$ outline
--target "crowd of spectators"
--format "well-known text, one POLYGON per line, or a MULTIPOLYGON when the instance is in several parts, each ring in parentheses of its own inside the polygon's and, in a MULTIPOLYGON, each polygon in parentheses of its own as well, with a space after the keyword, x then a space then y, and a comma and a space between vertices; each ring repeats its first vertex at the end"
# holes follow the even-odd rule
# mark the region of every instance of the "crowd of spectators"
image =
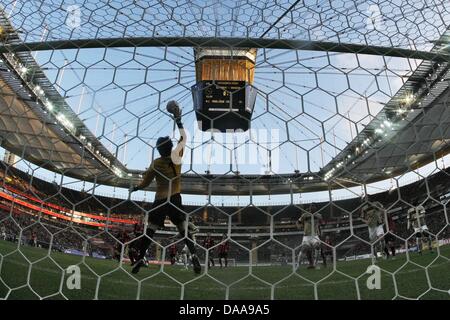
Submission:
MULTIPOLYGON (((193 223, 200 227, 200 238, 207 232, 218 238, 227 232, 229 220, 232 225, 232 238, 241 245, 250 249, 259 246, 268 240, 272 227, 275 241, 268 245, 262 245, 257 254, 264 260, 273 260, 275 256, 285 256, 289 250, 284 252, 283 245, 294 249, 300 244, 302 235, 296 228, 295 222, 303 212, 309 210, 309 204, 295 205, 254 207, 256 206, 238 207, 206 206, 202 207, 186 205, 185 209, 193 223)), ((61 251, 70 250, 82 251, 111 258, 113 249, 120 239, 121 230, 82 226, 76 223, 57 219, 35 211, 9 204, 2 200, 0 204, 0 234, 4 239, 47 248, 51 243, 52 249, 61 251)), ((396 224, 395 234, 399 237, 398 247, 406 245, 402 238, 413 240, 411 230, 407 230, 406 213, 411 206, 423 204, 427 212, 426 220, 431 233, 442 239, 450 238, 450 228, 448 228, 444 207, 449 199, 444 197, 450 190, 449 170, 445 170, 427 178, 394 191, 388 191, 375 195, 373 200, 381 202, 396 224)), ((106 215, 110 217, 139 219, 151 207, 151 203, 140 203, 134 204, 125 200, 91 195, 59 186, 30 176, 26 173, 10 166, 6 172, 3 166, 0 172, 5 184, 56 205, 90 213, 106 215)), ((355 198, 333 202, 317 203, 317 210, 323 215, 322 227, 323 235, 329 236, 332 245, 339 245, 338 255, 359 254, 366 251, 368 246, 359 239, 368 240, 367 228, 360 219, 359 209, 363 200, 355 198)), ((234 253, 243 260, 248 259, 248 252, 237 245, 231 246, 230 255, 234 253)), ((164 242, 167 237, 177 234, 174 227, 172 234, 160 235, 155 239, 164 242)))

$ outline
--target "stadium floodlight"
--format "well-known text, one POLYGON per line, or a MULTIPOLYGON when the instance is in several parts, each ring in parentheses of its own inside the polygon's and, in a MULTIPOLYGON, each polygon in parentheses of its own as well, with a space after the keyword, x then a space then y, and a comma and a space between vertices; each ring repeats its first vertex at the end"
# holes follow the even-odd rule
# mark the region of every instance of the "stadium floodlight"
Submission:
POLYGON ((414 94, 410 93, 407 93, 403 99, 404 104, 408 107, 414 102, 415 98, 414 94))
POLYGON ((124 175, 123 171, 118 168, 114 166, 113 165, 112 169, 115 175, 119 177, 123 177, 124 175))
POLYGON ((57 116, 57 120, 65 127, 70 130, 74 128, 74 126, 66 117, 66 116, 61 113, 60 112, 57 116))
POLYGON ((396 110, 397 114, 402 115, 408 111, 404 108, 400 108, 402 107, 399 108, 396 110))
POLYGON ((52 102, 48 101, 44 104, 48 110, 51 111, 54 109, 54 104, 53 106, 52 102))

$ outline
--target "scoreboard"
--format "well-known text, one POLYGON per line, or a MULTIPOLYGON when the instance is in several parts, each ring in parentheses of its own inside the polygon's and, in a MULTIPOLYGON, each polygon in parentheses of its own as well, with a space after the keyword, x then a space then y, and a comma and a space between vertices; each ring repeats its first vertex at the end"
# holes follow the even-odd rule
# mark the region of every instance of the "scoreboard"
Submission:
POLYGON ((199 127, 202 131, 213 129, 225 132, 238 129, 246 131, 250 126, 250 122, 256 98, 256 89, 251 85, 244 81, 215 81, 205 80, 199 82, 192 87, 193 101, 199 127))

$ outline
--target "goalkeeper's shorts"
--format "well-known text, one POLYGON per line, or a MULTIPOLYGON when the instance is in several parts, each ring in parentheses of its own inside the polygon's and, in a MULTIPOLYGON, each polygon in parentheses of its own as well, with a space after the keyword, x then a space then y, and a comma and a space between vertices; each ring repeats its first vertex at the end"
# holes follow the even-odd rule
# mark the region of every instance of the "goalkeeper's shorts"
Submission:
POLYGON ((186 220, 186 215, 183 211, 182 199, 179 193, 171 196, 169 201, 166 199, 160 200, 156 200, 153 204, 152 209, 149 214, 148 219, 149 223, 162 227, 164 226, 164 222, 166 217, 170 219, 174 225, 178 225, 186 220))

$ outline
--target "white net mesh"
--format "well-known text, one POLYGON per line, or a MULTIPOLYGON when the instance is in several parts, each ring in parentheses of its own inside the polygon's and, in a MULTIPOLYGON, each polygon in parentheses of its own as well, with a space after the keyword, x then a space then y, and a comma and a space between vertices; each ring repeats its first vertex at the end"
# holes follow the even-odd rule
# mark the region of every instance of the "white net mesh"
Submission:
MULTIPOLYGON (((448 220, 450 115, 448 108, 450 14, 447 1, 222 1, 83 1, 0 1, 0 142, 2 149, 0 197, 0 298, 11 299, 361 299, 388 299, 449 298, 450 229, 448 220), (182 106, 182 121, 188 134, 180 173, 184 221, 192 224, 181 232, 168 216, 149 242, 145 265, 137 275, 131 272, 147 230, 158 210, 153 207, 156 183, 131 194, 128 189, 139 184, 151 162, 160 157, 155 143, 160 136, 169 136, 175 145, 180 136, 165 104, 174 99, 182 106), (192 272, 192 254, 185 244, 192 232, 202 269, 199 275, 192 272), (197 121, 201 118, 208 127, 236 129, 249 124, 250 129, 230 132, 202 131, 197 121), (214 111, 205 109, 208 103, 219 109, 214 111)), ((176 188, 176 178, 169 173, 169 189, 176 188)))

